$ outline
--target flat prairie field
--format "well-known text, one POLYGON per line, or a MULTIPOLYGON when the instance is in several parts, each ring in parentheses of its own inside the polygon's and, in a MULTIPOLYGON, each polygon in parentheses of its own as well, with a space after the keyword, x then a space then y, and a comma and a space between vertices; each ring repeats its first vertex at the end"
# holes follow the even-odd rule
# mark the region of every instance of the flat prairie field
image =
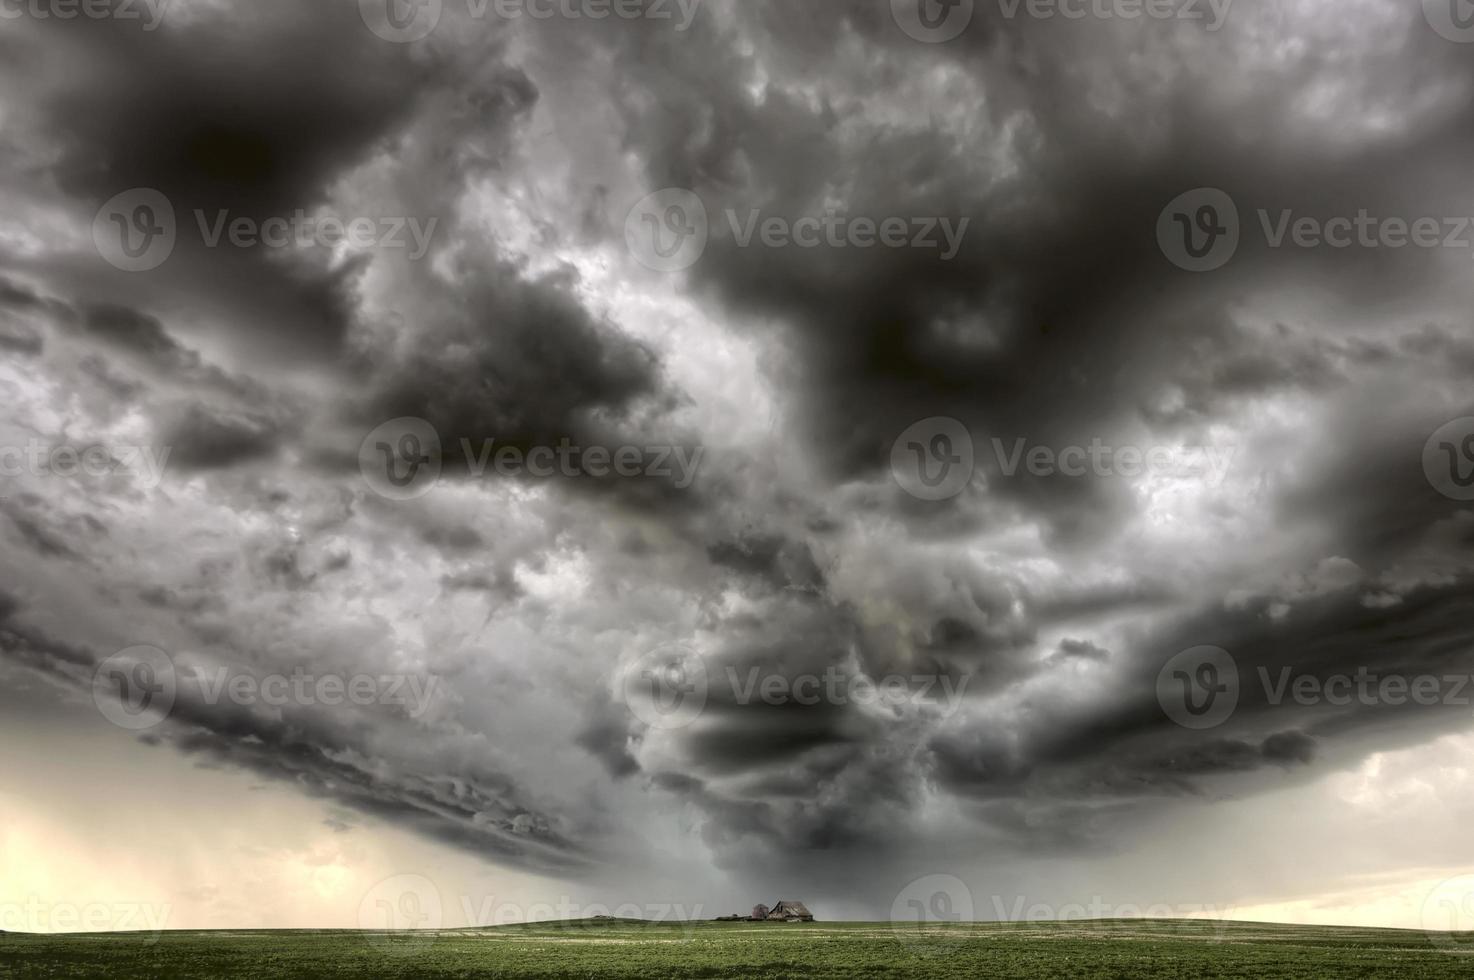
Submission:
POLYGON ((731 923, 654 924, 605 920, 478 929, 391 933, 339 931, 230 931, 59 935, 0 934, 0 977, 177 978, 597 978, 817 978, 896 977, 1042 980, 1086 977, 1177 980, 1216 978, 1474 978, 1474 933, 1432 937, 1422 932, 1193 921, 1136 920, 1057 923, 896 926, 886 923, 755 924, 731 923))

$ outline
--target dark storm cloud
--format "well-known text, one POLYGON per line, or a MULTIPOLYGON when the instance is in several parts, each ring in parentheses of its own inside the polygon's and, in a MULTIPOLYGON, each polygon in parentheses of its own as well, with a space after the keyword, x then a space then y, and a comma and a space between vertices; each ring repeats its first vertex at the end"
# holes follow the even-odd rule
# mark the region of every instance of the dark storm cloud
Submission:
MULTIPOLYGON (((1314 82, 1317 55, 1295 59, 1271 79, 1213 85, 1249 34, 1188 35, 1154 24, 1107 37, 1103 27, 1001 21, 976 25, 964 44, 927 51, 892 31, 878 5, 854 4, 821 13, 753 3, 735 17, 769 46, 744 54, 716 29, 700 31, 633 75, 632 89, 660 94, 666 111, 653 117, 631 96, 626 121, 644 153, 649 186, 688 186, 704 199, 714 238, 691 272, 694 285, 785 351, 789 428, 838 480, 882 474, 894 439, 915 420, 953 415, 975 432, 1062 446, 1138 432, 1178 438, 1256 400, 1297 395, 1345 405, 1381 371, 1388 392, 1430 375, 1452 381, 1467 371, 1466 342, 1442 326, 1393 329, 1386 340, 1315 335, 1281 323, 1258 329, 1240 322, 1235 304, 1247 293, 1288 283, 1361 297, 1416 298, 1440 277, 1435 262, 1406 253, 1273 251, 1249 229, 1232 269, 1213 280, 1192 280, 1163 259, 1153 232, 1164 205, 1187 189, 1216 185, 1231 191, 1249 225, 1258 209, 1301 213, 1461 214, 1454 162, 1468 151, 1468 85, 1445 110, 1361 145, 1306 135, 1271 102, 1314 82), (924 251, 743 248, 723 227, 725 208, 796 218, 835 203, 853 215, 947 215, 970 220, 968 241, 952 263, 924 251), (993 123, 1013 113, 1028 136, 972 145, 939 114, 931 127, 866 122, 888 81, 954 56, 988 102, 976 115, 993 123), (882 82, 858 95, 836 83, 816 98, 776 83, 754 98, 750 84, 758 60, 776 76, 823 77, 806 59, 844 71, 832 38, 852 28, 868 41, 866 69, 882 82), (1121 117, 1084 97, 1081 63, 1128 87, 1144 65, 1168 78, 1121 117), (1019 159, 1003 173, 979 181, 975 155, 1001 148, 1019 159), (1260 118, 1257 135, 1237 138, 1225 132, 1227 120, 1260 118), (853 129, 865 131, 864 154, 854 152, 853 129), (1184 396, 1166 408, 1160 396, 1175 388, 1184 396), (1124 120, 1150 118, 1149 136, 1124 120)), ((1173 727, 1155 703, 1154 673, 1172 652, 1207 641, 1232 648, 1247 672, 1301 656, 1279 633, 1331 645, 1336 667, 1373 663, 1400 674, 1428 666, 1421 644, 1392 638, 1372 654, 1363 647, 1380 616, 1354 595, 1313 626, 1271 619, 1269 595, 1251 610, 1226 611, 1219 595, 1189 628, 1162 632, 1110 657, 1088 641, 1066 641, 1057 659, 1138 664, 1140 676, 1107 707, 1041 703, 1023 717, 958 730, 933 742, 938 783, 959 794, 1049 795, 1060 813, 1080 809, 1074 798, 1209 793, 1198 777, 1315 764, 1316 730, 1293 704, 1269 712, 1251 701, 1241 710, 1242 737, 1209 738, 1173 727)), ((1425 438, 1447 416, 1341 411, 1271 503, 1277 523, 1317 527, 1328 545, 1378 574, 1408 559, 1432 528, 1460 508, 1428 487, 1418 459, 1425 438)), ((908 597, 905 569, 895 570, 888 594, 931 616, 907 637, 909 649, 966 657, 993 685, 1029 679, 1037 629, 1066 616, 1113 610, 1145 612, 1174 598, 1171 583, 1141 580, 1087 598, 1032 595, 1016 583, 976 584, 967 608, 951 611, 936 596, 908 597)), ((1086 550, 1136 518, 1140 503, 1123 480, 1000 479, 986 460, 992 498, 1050 526, 1061 549, 1086 550)), ((691 733, 682 741, 701 764, 747 766, 785 755, 800 759, 837 736, 822 710, 791 732, 764 711, 742 724, 691 733), (762 733, 742 749, 741 730, 762 733)), ((1429 66, 1401 80, 1396 61, 1370 63, 1398 84, 1468 83, 1474 62, 1410 21, 1403 54, 1429 66)), ((790 582, 782 538, 750 536, 709 546, 713 563, 777 586, 790 582)), ((923 534, 945 516, 899 497, 896 512, 923 534)), ((961 526, 985 530, 990 516, 974 510, 961 526)), ((1386 708, 1344 725, 1374 727, 1386 708)))
POLYGON ((106 535, 106 527, 92 515, 60 514, 52 511, 41 497, 27 492, 10 497, 0 497, 0 512, 8 518, 13 530, 25 545, 43 557, 53 557, 71 560, 81 560, 90 545, 106 535))
POLYGON ((532 450, 572 448, 576 480, 558 463, 552 480, 563 490, 646 511, 676 511, 692 506, 697 495, 673 461, 678 458, 697 471, 703 454, 698 436, 670 418, 688 398, 666 379, 658 354, 613 323, 595 318, 576 296, 577 279, 563 274, 532 278, 496 255, 483 255, 481 266, 465 260, 456 271, 457 292, 428 299, 409 332, 415 339, 405 355, 368 352, 362 357, 372 394, 354 407, 354 423, 365 432, 391 419, 414 418, 428 422, 440 437, 446 473, 452 479, 528 479, 528 467, 508 476, 499 469, 498 452, 515 451, 530 463, 532 450), (601 447, 609 455, 627 447, 640 450, 643 479, 618 478, 606 463, 601 474, 590 473, 581 463, 583 451, 601 447))
MULTIPOLYGON (((546 26, 505 45, 483 23, 420 45, 384 44, 363 28, 354 5, 281 1, 178 20, 149 35, 100 24, 28 26, 6 76, 36 158, 11 176, 21 201, 58 191, 85 220, 111 194, 140 185, 164 191, 189 227, 195 208, 259 219, 328 204, 362 167, 380 167, 343 199, 442 219, 432 254, 419 264, 204 249, 190 231, 164 269, 127 277, 75 256, 5 254, 18 279, 0 285, 0 347, 46 366, 91 422, 135 407, 207 504, 191 539, 229 552, 184 557, 110 590, 245 659, 340 607, 357 657, 420 629, 427 655, 464 693, 443 726, 303 710, 269 714, 185 699, 155 743, 298 785, 305 792, 521 867, 582 874, 611 853, 601 828, 632 807, 690 803, 706 843, 725 866, 784 868, 806 852, 959 847, 917 827, 927 807, 960 807, 980 840, 1006 850, 1108 845, 1149 811, 1310 780, 1386 745, 1450 730, 1460 713, 1384 705, 1270 704, 1258 673, 1471 673, 1467 509, 1430 488, 1419 455, 1429 434, 1469 406, 1470 325, 1415 306, 1448 284, 1439 264, 1408 252, 1269 250, 1254 211, 1457 213, 1474 109, 1474 60, 1411 26, 1392 55, 1346 56, 1324 35, 1300 37, 1263 70, 1234 71, 1280 23, 1246 4, 1220 35, 1143 22, 1126 29, 1002 19, 985 4, 957 44, 922 46, 897 30, 885 2, 731 2, 680 35, 609 25, 546 26), (1196 511, 1172 512, 1164 490, 1103 476, 1006 478, 985 454, 975 486, 951 504, 909 498, 886 473, 893 441, 914 422, 952 415, 979 437, 1048 445, 1216 439, 1264 423, 1240 448, 1241 483, 1196 511), (715 229, 706 254, 668 296, 610 264, 623 247, 617 172, 583 187, 598 125, 641 189, 683 186, 702 196, 715 229), (459 440, 481 447, 718 445, 696 485, 601 479, 474 483, 459 440), (833 208, 869 218, 936 216, 969 223, 955 258, 920 249, 744 248, 725 227, 725 209, 794 218, 833 208), (650 731, 606 690, 616 654, 700 639, 712 688, 702 717, 682 732, 650 731), (453 493, 403 505, 347 488, 363 433, 405 415, 429 421, 446 445, 453 493), (1194 278, 1165 260, 1154 234, 1163 205, 1197 186, 1222 186, 1239 203, 1247 234, 1230 268, 1194 278), (1207 643, 1230 651, 1245 683, 1237 712, 1219 730, 1190 732, 1165 716, 1155 682, 1170 656, 1207 643), (743 685, 832 673, 863 679, 923 677, 955 686, 955 709, 763 702, 743 685), (721 391, 686 389, 680 362, 712 358, 711 387, 748 385, 736 355, 696 332, 697 313, 752 351, 772 422, 756 435, 722 413, 721 391), (563 229, 511 207, 565 192, 579 204, 563 229), (548 754, 504 766, 480 753, 507 741, 530 753, 548 754), (541 139, 568 168, 531 176, 541 139), (1323 118, 1294 112, 1341 95, 1351 103, 1323 118), (668 337, 631 318, 676 320, 668 337), (1302 294, 1335 296, 1328 314, 1302 294), (1190 525, 1201 537, 1153 538, 1190 525)), ((60 495, 3 501, 10 541, 62 566, 103 560, 104 514, 124 528, 139 515, 101 493, 71 508, 60 495)), ((78 683, 97 657, 17 626, 11 606, 1 648, 9 659, 78 683)))
POLYGON ((260 221, 323 205, 333 181, 376 151, 405 122, 435 71, 365 32, 353 4, 302 4, 269 0, 166 18, 155 32, 117 19, 44 20, 19 25, 21 57, 5 72, 12 99, 28 99, 24 124, 47 161, 26 178, 54 183, 90 215, 116 193, 147 187, 163 193, 176 210, 181 242, 169 264, 149 275, 149 280, 167 287, 162 294, 141 295, 136 282, 99 274, 100 264, 55 265, 50 274, 80 293, 173 308, 185 303, 229 316, 252 310, 243 321, 290 349, 322 354, 341 344, 351 317, 345 270, 325 269, 258 249, 205 248, 195 212, 260 221))
MULTIPOLYGON (((1085 444, 1152 421, 1141 396, 1179 383, 1195 397, 1332 381, 1331 367, 1314 343, 1301 352, 1273 338, 1244 338, 1204 366, 1205 343, 1223 347, 1222 304, 1256 275, 1326 282, 1364 293, 1423 289, 1430 272, 1412 256, 1324 250, 1300 261, 1247 234, 1232 270, 1207 288, 1223 297, 1205 308, 1182 307, 1179 296, 1190 281, 1159 252, 1153 230, 1165 204, 1192 187, 1221 186, 1235 194, 1247 223, 1255 209, 1293 207, 1300 213, 1406 209, 1419 173, 1438 174, 1467 150, 1468 105, 1433 126, 1412 127, 1393 144, 1323 146, 1297 140, 1287 123, 1269 113, 1259 140, 1231 140, 1213 113, 1258 113, 1270 90, 1310 83, 1312 56, 1265 83, 1265 90, 1228 88, 1228 108, 1204 106, 1213 71, 1241 39, 1232 26, 1216 37, 1157 23, 1105 39, 1100 26, 1006 20, 981 7, 964 46, 928 50, 885 25, 882 6, 855 2, 821 16, 795 14, 787 4, 754 4, 740 15, 774 30, 765 57, 779 61, 828 44, 834 30, 854 26, 874 42, 872 66, 897 78, 952 55, 987 96, 978 115, 995 125, 992 144, 972 142, 940 122, 928 129, 879 123, 868 129, 864 156, 852 153, 834 103, 799 99, 776 87, 754 101, 745 87, 751 65, 709 37, 705 58, 677 51, 646 82, 671 101, 660 118, 631 111, 628 124, 645 147, 652 186, 687 185, 704 198, 715 236, 692 275, 735 312, 777 325, 796 358, 794 430, 842 476, 882 469, 894 439, 913 422, 935 415, 955 416, 979 434, 1058 445, 1085 444), (916 249, 770 249, 739 246, 718 215, 728 208, 789 217, 818 213, 833 200, 857 217, 940 215, 971 220, 965 247, 953 262, 916 249), (1139 66, 1122 61, 1150 39, 1168 46, 1139 56, 1168 79, 1135 109, 1152 117, 1150 141, 1076 92, 1082 60, 1126 86, 1139 66), (1001 150, 1019 157, 1008 172, 979 181, 974 154, 1001 150), (727 60, 732 69, 696 80, 697 66, 727 60), (1024 138, 996 126, 1010 112, 1023 121, 1024 138), (1404 176, 1395 186, 1380 178, 1388 171, 1404 176)), ((1067 543, 1131 510, 1118 480, 1045 481, 1026 476, 996 484, 997 495, 1048 520, 1067 543)), ((1466 79, 1474 65, 1456 61, 1426 29, 1407 39, 1451 73, 1466 79)), ((1459 213, 1458 197, 1435 187, 1416 213, 1459 213)), ((836 87, 832 99, 852 101, 861 126, 875 90, 854 97, 836 87)))
MULTIPOLYGON (((463 767, 441 773, 401 768, 386 757, 377 757, 363 739, 364 721, 319 708, 266 709, 207 697, 204 677, 190 660, 179 667, 176 696, 164 725, 147 733, 147 742, 291 784, 303 792, 367 814, 406 825, 436 839, 506 863, 546 872, 565 871, 585 866, 591 859, 586 842, 567 835, 588 830, 538 811, 515 781, 483 767, 463 767)), ((32 668, 87 697, 100 659, 95 653, 59 641, 19 620, 23 607, 12 597, 0 594, 0 651, 9 662, 32 668)), ((378 723, 384 738, 412 731, 412 720, 388 708, 378 723)))
POLYGON ((596 324, 568 290, 570 283, 546 280, 529 282, 507 266, 486 270, 463 268, 460 291, 450 300, 449 308, 423 329, 422 340, 404 363, 385 364, 381 391, 364 417, 378 421, 409 415, 427 420, 453 445, 462 437, 480 445, 486 437, 517 448, 557 444, 563 438, 586 439, 603 428, 599 420, 626 418, 636 402, 660 395, 658 363, 654 354, 608 325, 596 324))
POLYGON ((88 334, 108 344, 132 351, 155 363, 169 364, 179 357, 181 348, 167 333, 158 319, 133 309, 115 305, 99 304, 86 309, 82 315, 82 323, 88 334))
POLYGON ((165 735, 163 741, 188 754, 201 756, 269 778, 290 782, 303 792, 409 828, 496 861, 549 874, 585 869, 590 859, 582 843, 565 836, 556 822, 519 802, 520 789, 493 773, 459 770, 452 773, 392 772, 379 760, 367 759, 358 764, 333 758, 333 732, 301 728, 301 718, 294 725, 274 725, 252 713, 222 730, 221 712, 216 708, 194 712, 187 707, 175 709, 180 721, 198 726, 175 737, 165 735))
POLYGON ((0 347, 19 356, 32 356, 41 353, 44 348, 44 340, 39 334, 22 325, 0 321, 0 347))
POLYGON ((171 462, 188 470, 224 468, 240 462, 267 457, 276 447, 279 434, 271 420, 259 417, 227 415, 195 403, 180 410, 160 435, 160 443, 171 449, 171 462))
POLYGON ((733 540, 718 542, 707 549, 708 556, 716 564, 766 581, 774 587, 804 590, 821 590, 824 583, 823 571, 818 568, 811 550, 802 542, 789 541, 779 535, 750 533, 733 540))
MULTIPOLYGON (((629 750, 628 743, 631 736, 628 718, 622 706, 612 704, 606 699, 598 703, 593 715, 574 739, 575 744, 598 760, 612 778, 621 779, 642 771, 639 763, 629 750)), ((671 789, 683 789, 696 785, 695 779, 688 782, 678 782, 667 787, 671 789)))
POLYGON ((1101 648, 1090 642, 1072 639, 1063 641, 1051 659, 1057 661, 1079 660, 1106 661, 1110 659, 1110 652, 1101 648))
MULTIPOLYGON (((1380 570, 1433 534, 1439 524, 1466 509, 1431 486, 1421 463, 1426 440, 1446 421, 1474 412, 1474 403, 1465 399, 1437 413, 1402 410, 1363 399, 1324 426, 1322 447, 1300 480, 1284 486, 1273 502, 1280 520, 1332 527, 1337 534, 1338 548, 1353 562, 1380 570)), ((1426 383, 1445 379, 1457 385, 1464 376, 1456 365, 1436 356, 1413 359, 1426 383)))
POLYGON ((1204 778, 1223 773, 1247 773, 1273 766, 1302 770, 1316 761, 1319 743, 1327 739, 1364 737, 1391 723, 1429 730, 1452 730, 1463 716, 1458 708, 1389 703, 1300 703, 1277 688, 1285 675, 1326 680, 1365 669, 1374 678, 1474 676, 1474 657, 1469 654, 1467 619, 1471 592, 1466 583, 1422 590, 1415 599, 1394 610, 1368 610, 1353 589, 1310 600, 1277 620, 1266 614, 1273 597, 1264 597, 1237 610, 1220 609, 1173 628, 1168 635, 1145 639, 1133 656, 1129 683, 1087 707, 1033 703, 1029 712, 943 734, 932 743, 938 781, 953 791, 981 798, 1057 799, 1062 807, 1083 801, 1208 794, 1213 786, 1204 778), (1236 659, 1241 686, 1237 711, 1220 729, 1193 732, 1173 724, 1157 700, 1156 674, 1176 652, 1205 644, 1221 646, 1236 659))
POLYGON ((507 601, 515 601, 526 593, 517 583, 513 571, 509 568, 503 567, 490 574, 482 572, 468 571, 445 576, 440 580, 443 587, 455 591, 471 591, 482 592, 507 601))

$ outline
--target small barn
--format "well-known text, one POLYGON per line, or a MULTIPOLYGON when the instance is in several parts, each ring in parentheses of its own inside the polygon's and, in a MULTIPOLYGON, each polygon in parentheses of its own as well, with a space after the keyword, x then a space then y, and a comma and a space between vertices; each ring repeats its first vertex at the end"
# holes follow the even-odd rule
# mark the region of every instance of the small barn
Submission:
POLYGON ((768 921, 799 922, 814 922, 814 917, 803 903, 798 901, 779 900, 769 911, 766 917, 768 921))

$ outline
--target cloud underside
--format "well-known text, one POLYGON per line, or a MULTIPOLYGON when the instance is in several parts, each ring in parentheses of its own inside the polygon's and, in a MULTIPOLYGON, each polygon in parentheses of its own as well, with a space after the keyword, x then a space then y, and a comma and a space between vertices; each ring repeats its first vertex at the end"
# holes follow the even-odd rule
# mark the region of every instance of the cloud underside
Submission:
POLYGON ((1466 725, 1457 707, 1274 703, 1261 677, 1473 673, 1468 556, 1474 514, 1430 485, 1421 460, 1430 433, 1471 410, 1467 256, 1435 250, 1272 250, 1257 213, 1458 215, 1474 117, 1474 55, 1431 32, 1416 8, 1365 0, 1328 19, 1310 2, 1236 10, 1217 33, 1187 21, 1027 21, 985 10, 957 42, 926 46, 897 29, 886 3, 707 2, 687 32, 654 19, 446 24, 424 43, 390 45, 364 28, 355 3, 185 4, 154 33, 120 21, 26 22, 1 40, 5 217, 0 219, 0 371, 10 443, 169 447, 161 481, 24 473, 0 500, 6 552, 0 661, 52 680, 57 712, 90 698, 92 665, 144 641, 245 670, 434 674, 448 693, 429 711, 226 708, 187 696, 149 741, 207 764, 240 767, 507 864, 576 876, 641 851, 648 819, 691 813, 720 865, 882 847, 898 835, 940 852, 973 838, 1015 851, 1110 847, 1144 813, 1286 786, 1466 725), (356 468, 362 435, 397 416, 428 420, 451 444, 704 446, 697 481, 505 477, 456 464, 425 498, 395 503, 370 494, 356 468), (431 252, 211 248, 188 230, 197 209, 259 220, 300 211, 439 219, 431 252), (740 247, 725 213, 945 216, 970 222, 961 250, 740 247), (1008 475, 998 445, 1214 447, 1232 455, 1222 475, 1008 475), (1245 216, 1244 245, 1226 270, 1193 277, 1164 260, 1154 233, 1164 204, 1199 186, 1225 189, 1245 216), (131 276, 99 261, 89 235, 98 205, 135 186, 168 195, 185 231, 166 266, 131 276), (706 254, 681 276, 652 276, 626 249, 624 219, 634 202, 666 186, 694 190, 714 220, 706 254), (953 417, 977 436, 979 473, 967 493, 939 504, 908 497, 889 472, 896 437, 928 417, 953 417), (1211 732, 1174 725, 1157 700, 1157 674, 1177 652, 1206 644, 1231 652, 1243 681, 1238 711, 1211 732), (621 701, 622 669, 669 645, 697 652, 711 682, 705 712, 686 728, 653 728, 621 701), (761 676, 931 679, 929 694, 881 703, 768 704, 735 696, 728 679, 761 676))

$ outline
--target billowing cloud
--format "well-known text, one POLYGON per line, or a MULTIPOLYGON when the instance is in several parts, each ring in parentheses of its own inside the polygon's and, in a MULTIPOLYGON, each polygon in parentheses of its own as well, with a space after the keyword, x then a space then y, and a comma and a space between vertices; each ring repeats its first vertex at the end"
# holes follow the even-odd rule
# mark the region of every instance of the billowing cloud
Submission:
MULTIPOLYGON (((1455 686, 1471 675, 1468 556, 1471 334, 1467 181, 1474 60, 1406 3, 1224 5, 1225 20, 1035 18, 980 3, 958 38, 934 45, 909 34, 888 1, 705 0, 690 17, 504 18, 447 3, 436 31, 408 44, 377 37, 358 2, 175 2, 154 30, 117 18, 7 21, 0 92, 0 393, 9 407, 0 430, 0 670, 41 690, 33 709, 57 720, 94 697, 94 670, 120 650, 160 649, 176 688, 170 712, 137 736, 161 758, 238 771, 324 804, 326 826, 348 839, 386 823, 498 866, 574 881, 607 881, 677 846, 701 862, 687 887, 780 880, 873 915, 911 878, 955 860, 1027 862, 1131 853, 1146 828, 1180 827, 1227 800, 1265 807, 1466 728, 1455 686), (1172 204, 1210 188, 1234 204, 1238 247, 1218 268, 1189 272, 1170 243, 1172 204), (261 701, 267 679, 360 677, 425 698, 261 701), (1390 221, 1437 220, 1437 245, 1386 244, 1390 221), (650 232, 704 244, 680 269, 640 240, 650 232), (1383 239, 1305 243, 1364 214, 1383 239), (640 701, 642 683, 700 695, 695 709, 640 701), (638 212, 653 193, 702 208, 638 212), (136 255, 106 237, 143 235, 136 255)), ((1310 870, 1283 897, 1350 886, 1310 870)))

